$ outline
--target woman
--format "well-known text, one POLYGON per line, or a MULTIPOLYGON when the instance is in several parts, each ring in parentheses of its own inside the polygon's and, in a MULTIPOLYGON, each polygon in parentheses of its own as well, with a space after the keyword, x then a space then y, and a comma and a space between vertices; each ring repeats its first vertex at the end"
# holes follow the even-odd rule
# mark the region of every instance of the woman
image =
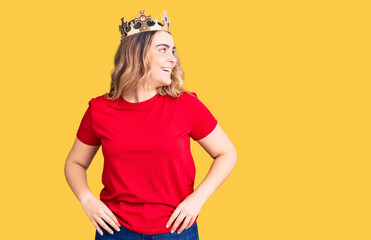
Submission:
POLYGON ((157 19, 153 20, 140 11, 141 16, 132 20, 128 23, 123 21, 120 27, 122 38, 115 56, 115 68, 112 74, 111 88, 109 93, 91 99, 79 127, 74 144, 67 158, 65 166, 65 175, 69 185, 96 229, 96 239, 199 239, 197 224, 196 220, 203 204, 225 180, 235 166, 237 158, 236 150, 211 113, 195 94, 182 88, 184 76, 176 53, 173 39, 169 31, 170 23, 165 11, 164 24, 158 23, 157 19), (198 142, 210 155, 214 160, 209 172, 199 186, 194 191, 195 167, 190 148, 190 138, 198 142), (86 171, 101 144, 104 157, 104 166, 102 176, 103 187, 99 199, 94 196, 87 185, 86 171))

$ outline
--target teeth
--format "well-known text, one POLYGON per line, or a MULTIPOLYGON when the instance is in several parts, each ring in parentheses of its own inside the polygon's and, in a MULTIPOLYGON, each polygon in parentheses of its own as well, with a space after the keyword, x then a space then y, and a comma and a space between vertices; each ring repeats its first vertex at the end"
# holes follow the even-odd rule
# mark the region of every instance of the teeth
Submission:
POLYGON ((161 69, 167 72, 170 72, 172 70, 169 68, 163 68, 161 69))

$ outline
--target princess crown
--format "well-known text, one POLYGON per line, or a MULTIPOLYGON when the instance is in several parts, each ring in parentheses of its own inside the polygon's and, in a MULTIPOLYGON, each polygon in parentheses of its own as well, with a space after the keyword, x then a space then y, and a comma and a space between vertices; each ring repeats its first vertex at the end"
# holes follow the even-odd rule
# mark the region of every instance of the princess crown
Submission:
POLYGON ((164 16, 163 17, 161 13, 161 20, 165 22, 163 23, 165 24, 158 22, 157 17, 153 22, 151 15, 147 16, 145 16, 145 10, 141 11, 139 11, 140 15, 140 17, 139 18, 135 18, 129 22, 125 21, 124 23, 124 17, 120 19, 122 22, 120 26, 119 24, 119 29, 121 33, 121 40, 122 40, 126 37, 140 32, 149 31, 160 30, 164 30, 169 32, 170 26, 170 18, 167 17, 167 12, 163 10, 164 14, 164 16))

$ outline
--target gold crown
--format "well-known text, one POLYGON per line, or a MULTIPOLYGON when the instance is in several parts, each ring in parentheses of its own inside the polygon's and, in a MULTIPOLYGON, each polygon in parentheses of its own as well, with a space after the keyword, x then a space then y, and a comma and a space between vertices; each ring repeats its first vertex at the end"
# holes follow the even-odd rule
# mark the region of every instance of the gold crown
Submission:
POLYGON ((121 40, 128 36, 141 32, 159 30, 164 30, 169 32, 170 26, 170 18, 167 17, 167 12, 163 10, 164 14, 164 16, 163 17, 161 13, 161 20, 165 22, 164 23, 158 22, 157 18, 153 21, 151 17, 151 15, 147 16, 145 16, 145 10, 141 11, 140 12, 139 10, 140 16, 139 18, 135 18, 129 22, 125 21, 124 23, 124 17, 120 19, 122 22, 120 26, 119 24, 119 29, 121 33, 121 40))

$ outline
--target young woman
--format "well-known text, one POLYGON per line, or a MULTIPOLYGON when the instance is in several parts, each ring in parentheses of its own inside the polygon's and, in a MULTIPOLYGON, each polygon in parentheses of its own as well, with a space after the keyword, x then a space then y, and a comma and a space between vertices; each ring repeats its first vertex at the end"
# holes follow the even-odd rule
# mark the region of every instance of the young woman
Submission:
POLYGON ((204 203, 224 181, 234 168, 237 160, 236 150, 212 114, 194 92, 190 92, 182 88, 184 76, 177 54, 173 38, 169 31, 170 23, 165 11, 164 24, 151 20, 151 15, 145 16, 144 11, 140 11, 141 16, 132 20, 128 23, 123 21, 120 29, 122 36, 121 42, 115 55, 115 67, 112 76, 110 92, 91 99, 76 134, 76 138, 65 164, 65 175, 68 183, 84 210, 96 229, 95 239, 189 239, 199 240, 197 224, 198 215, 204 203), (194 191, 195 166, 190 149, 190 138, 198 142, 214 160, 209 173, 194 191), (94 196, 87 185, 86 171, 101 145, 104 158, 104 166, 102 176, 103 187, 99 199, 94 196))

